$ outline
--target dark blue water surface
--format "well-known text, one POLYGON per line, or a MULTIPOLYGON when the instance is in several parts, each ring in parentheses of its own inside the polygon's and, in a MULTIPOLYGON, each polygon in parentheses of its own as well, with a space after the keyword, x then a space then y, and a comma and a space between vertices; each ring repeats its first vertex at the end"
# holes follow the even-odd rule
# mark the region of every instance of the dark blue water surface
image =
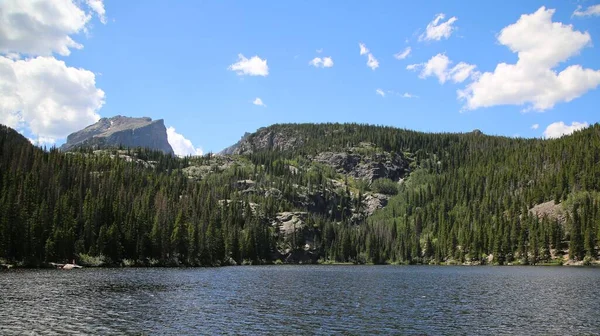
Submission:
POLYGON ((600 334, 600 269, 567 267, 452 267, 418 266, 246 266, 241 267, 179 269, 85 269, 68 271, 50 270, 21 270, 0 272, 0 334, 154 334, 161 335, 200 334, 359 334, 453 334, 496 335, 500 334, 549 335, 600 334))

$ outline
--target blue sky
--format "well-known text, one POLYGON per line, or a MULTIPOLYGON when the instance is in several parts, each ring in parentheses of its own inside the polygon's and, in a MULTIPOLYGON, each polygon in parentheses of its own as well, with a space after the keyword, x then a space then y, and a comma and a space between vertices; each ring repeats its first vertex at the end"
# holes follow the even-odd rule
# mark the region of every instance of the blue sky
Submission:
MULTIPOLYGON (((424 131, 463 132, 479 129, 488 134, 529 137, 556 136, 599 121, 600 83, 600 8, 597 1, 428 1, 422 2, 384 1, 114 1, 87 0, 72 3, 86 14, 71 30, 59 31, 83 47, 68 47, 68 54, 59 48, 69 44, 59 39, 49 46, 44 45, 57 34, 36 42, 33 37, 20 44, 17 37, 0 37, 0 55, 16 74, 16 86, 36 80, 51 81, 48 76, 32 79, 27 67, 36 68, 35 58, 44 57, 48 65, 63 61, 62 72, 77 69, 84 80, 70 80, 67 90, 77 83, 86 85, 67 92, 56 104, 18 101, 20 115, 10 115, 17 107, 0 105, 0 121, 15 126, 30 138, 60 144, 68 132, 93 122, 94 118, 119 115, 161 118, 195 146, 214 153, 237 141, 244 132, 275 123, 300 122, 355 122, 387 125, 424 131), (68 105, 64 97, 75 97, 82 102, 62 109, 71 111, 66 120, 56 112, 38 107, 68 105), (240 54, 249 60, 257 55, 255 66, 246 65, 246 75, 234 70, 240 54), (45 112, 55 114, 52 132, 39 123, 45 112), (410 53, 402 60, 393 56, 410 47, 410 53), (378 63, 378 67, 368 67, 369 53, 378 63), (361 56, 359 43, 363 43, 369 51, 361 56), (267 106, 254 105, 257 97, 267 106), (499 63, 506 63, 508 67, 496 70, 499 63)), ((32 93, 8 92, 0 82, 0 97, 27 96, 32 93)), ((16 8, 15 1, 5 0, 11 11, 36 11, 40 8, 16 8)), ((49 92, 59 91, 64 85, 53 85, 49 92)), ((14 25, 10 28, 26 30, 34 28, 14 25)), ((38 61, 37 68, 49 69, 38 61)))

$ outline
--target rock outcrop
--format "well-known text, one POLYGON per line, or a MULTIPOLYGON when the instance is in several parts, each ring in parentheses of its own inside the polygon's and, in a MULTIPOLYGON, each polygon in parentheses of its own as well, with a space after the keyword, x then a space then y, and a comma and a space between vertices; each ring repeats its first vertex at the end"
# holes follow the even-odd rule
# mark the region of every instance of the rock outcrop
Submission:
POLYGON ((356 178, 364 179, 371 182, 379 178, 388 178, 394 181, 398 181, 408 173, 409 167, 408 161, 396 153, 382 152, 376 152, 369 154, 363 154, 357 149, 351 148, 345 152, 322 152, 315 156, 313 160, 333 167, 338 172, 356 178))
POLYGON ((260 128, 253 134, 246 133, 239 142, 221 151, 220 154, 232 154, 236 155, 243 154, 250 154, 257 151, 264 150, 289 150, 298 147, 305 143, 305 139, 296 132, 292 131, 275 131, 270 128, 260 128))
POLYGON ((544 203, 538 204, 532 207, 529 211, 531 214, 536 216, 541 219, 544 217, 546 217, 551 220, 556 220, 560 223, 564 225, 566 222, 566 215, 561 202, 557 204, 553 201, 549 201, 544 203))
POLYGON ((275 219, 272 224, 274 226, 278 226, 280 232, 286 235, 290 235, 305 228, 306 224, 305 224, 308 214, 307 212, 281 212, 276 215, 275 219))
POLYGON ((147 117, 139 118, 135 118, 120 116, 109 118, 104 118, 80 131, 71 134, 67 137, 67 141, 60 149, 64 151, 72 150, 79 147, 86 146, 98 148, 115 147, 120 146, 133 148, 138 147, 148 148, 161 151, 167 154, 174 154, 173 150, 168 141, 166 129, 163 119, 153 120, 147 117))
POLYGON ((245 140, 252 134, 247 132, 246 132, 238 142, 233 145, 228 147, 224 149, 217 154, 221 155, 227 155, 238 154, 238 149, 245 140))

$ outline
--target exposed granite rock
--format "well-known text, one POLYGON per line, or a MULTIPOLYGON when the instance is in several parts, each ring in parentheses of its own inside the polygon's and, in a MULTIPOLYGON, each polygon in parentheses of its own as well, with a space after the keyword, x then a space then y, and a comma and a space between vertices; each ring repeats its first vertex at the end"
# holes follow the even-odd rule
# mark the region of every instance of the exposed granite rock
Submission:
POLYGON ((309 227, 305 224, 308 218, 308 212, 278 212, 272 223, 273 226, 278 228, 280 238, 277 252, 282 260, 287 263, 316 263, 318 256, 315 252, 315 248, 314 242, 315 240, 315 233, 314 228, 309 227))
POLYGON ((397 181, 404 177, 409 171, 409 164, 403 157, 396 153, 382 152, 376 152, 369 154, 363 154, 359 151, 355 149, 350 149, 345 152, 324 152, 320 153, 314 157, 315 161, 328 165, 336 169, 340 173, 346 174, 355 178, 359 178, 367 180, 371 182, 379 178, 388 178, 392 180, 397 181))
POLYGON ((67 141, 60 149, 64 151, 68 151, 83 146, 88 146, 101 148, 121 146, 128 147, 143 147, 162 151, 167 154, 174 154, 173 150, 168 141, 166 128, 162 119, 154 121, 149 117, 135 118, 120 116, 110 118, 104 118, 80 131, 71 134, 67 137, 67 141))
POLYGON ((252 134, 246 133, 239 142, 221 151, 220 154, 250 154, 256 151, 265 150, 289 150, 304 144, 304 140, 300 135, 293 131, 282 132, 282 131, 275 132, 269 128, 261 128, 252 134))
POLYGON ((274 226, 278 226, 280 232, 286 235, 290 235, 297 231, 302 230, 306 226, 305 222, 308 216, 308 212, 283 212, 277 213, 272 225, 274 226))
POLYGON ((388 203, 390 196, 382 194, 376 193, 367 193, 362 200, 362 207, 359 212, 355 209, 351 209, 353 210, 352 216, 350 222, 356 224, 360 223, 373 214, 376 210, 384 208, 388 203))
POLYGON ((237 143, 224 149, 217 154, 222 155, 228 155, 235 154, 240 146, 240 144, 246 140, 251 134, 252 133, 246 132, 237 143))
MULTIPOLYGON (((155 168, 157 162, 155 161, 150 161, 142 160, 132 156, 126 154, 125 151, 120 151, 116 153, 118 154, 117 155, 113 154, 109 154, 110 158, 113 159, 118 157, 126 161, 127 162, 134 162, 139 165, 144 167, 145 168, 155 168)), ((96 155, 100 155, 104 152, 101 150, 97 150, 93 152, 96 155)))
POLYGON ((192 164, 186 168, 182 169, 183 173, 190 179, 200 180, 204 178, 208 175, 212 173, 216 173, 231 168, 235 163, 236 165, 236 160, 228 156, 214 155, 210 156, 204 156, 200 163, 196 162, 192 162, 192 164))
POLYGON ((365 207, 364 211, 368 217, 371 215, 377 210, 383 208, 387 205, 390 196, 377 193, 369 194, 364 198, 363 203, 365 207))
POLYGON ((562 207, 562 203, 555 204, 554 200, 547 202, 535 205, 533 208, 529 209, 529 212, 534 215, 541 219, 541 218, 546 217, 551 220, 556 220, 560 223, 564 225, 566 222, 566 216, 564 211, 562 207))

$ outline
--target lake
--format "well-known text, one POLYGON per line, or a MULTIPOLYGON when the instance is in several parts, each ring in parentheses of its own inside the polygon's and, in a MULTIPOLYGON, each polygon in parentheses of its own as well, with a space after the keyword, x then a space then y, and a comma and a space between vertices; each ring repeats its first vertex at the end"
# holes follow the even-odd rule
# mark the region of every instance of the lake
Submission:
POLYGON ((161 335, 198 334, 389 334, 492 334, 553 335, 600 334, 600 268, 552 267, 351 266, 299 266, 256 266, 186 269, 174 268, 85 269, 68 271, 56 270, 14 270, 0 272, 0 334, 154 334, 161 335))

